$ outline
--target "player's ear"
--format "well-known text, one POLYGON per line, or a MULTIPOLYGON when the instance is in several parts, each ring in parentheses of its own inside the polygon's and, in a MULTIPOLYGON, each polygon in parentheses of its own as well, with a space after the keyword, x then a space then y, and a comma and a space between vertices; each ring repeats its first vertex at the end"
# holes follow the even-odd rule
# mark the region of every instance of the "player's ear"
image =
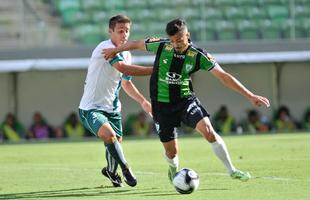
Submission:
POLYGON ((114 31, 110 28, 108 30, 109 35, 110 34, 114 31))
POLYGON ((190 37, 190 32, 186 32, 188 33, 186 35, 189 40, 190 37))

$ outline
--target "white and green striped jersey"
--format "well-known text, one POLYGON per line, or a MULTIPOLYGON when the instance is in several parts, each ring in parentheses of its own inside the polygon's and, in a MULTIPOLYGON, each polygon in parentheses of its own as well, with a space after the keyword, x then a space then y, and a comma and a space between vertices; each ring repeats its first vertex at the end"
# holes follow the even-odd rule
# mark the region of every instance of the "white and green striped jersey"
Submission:
POLYGON ((82 98, 80 102, 79 108, 83 110, 88 110, 95 109, 104 111, 109 113, 120 112, 121 108, 121 104, 119 100, 119 92, 121 85, 122 78, 129 81, 132 77, 124 75, 116 69, 110 64, 112 64, 118 61, 123 61, 128 64, 131 64, 131 55, 129 51, 121 52, 114 58, 110 61, 105 60, 101 53, 103 49, 109 48, 113 48, 116 46, 109 39, 100 43, 94 50, 92 54, 88 68, 87 76, 84 87, 84 92, 82 98))

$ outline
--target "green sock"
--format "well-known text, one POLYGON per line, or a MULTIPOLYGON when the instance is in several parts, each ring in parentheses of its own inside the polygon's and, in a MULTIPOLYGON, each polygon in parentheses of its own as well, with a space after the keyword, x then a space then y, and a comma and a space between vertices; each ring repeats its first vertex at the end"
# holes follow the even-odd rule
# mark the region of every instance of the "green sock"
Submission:
POLYGON ((109 152, 111 155, 116 161, 120 166, 123 169, 128 168, 128 165, 126 160, 125 159, 122 148, 119 142, 117 141, 113 142, 115 143, 110 144, 106 144, 106 147, 109 152))

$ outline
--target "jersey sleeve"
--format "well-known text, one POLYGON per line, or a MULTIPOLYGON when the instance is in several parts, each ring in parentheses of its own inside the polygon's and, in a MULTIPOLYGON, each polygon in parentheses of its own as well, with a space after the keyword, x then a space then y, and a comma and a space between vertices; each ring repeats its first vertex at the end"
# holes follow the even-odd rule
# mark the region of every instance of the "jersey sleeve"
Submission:
POLYGON ((217 63, 213 56, 205 51, 206 50, 203 50, 202 55, 200 59, 200 68, 204 70, 208 70, 209 71, 213 69, 217 63))
POLYGON ((159 47, 160 44, 164 42, 167 42, 167 39, 157 38, 148 38, 145 42, 145 46, 147 51, 154 53, 157 53, 157 51, 159 47))
POLYGON ((124 61, 125 60, 123 54, 121 53, 123 52, 119 53, 113 58, 108 62, 112 65, 119 61, 124 61))
POLYGON ((132 80, 132 76, 127 75, 123 74, 122 77, 123 80, 128 80, 126 81, 132 80))

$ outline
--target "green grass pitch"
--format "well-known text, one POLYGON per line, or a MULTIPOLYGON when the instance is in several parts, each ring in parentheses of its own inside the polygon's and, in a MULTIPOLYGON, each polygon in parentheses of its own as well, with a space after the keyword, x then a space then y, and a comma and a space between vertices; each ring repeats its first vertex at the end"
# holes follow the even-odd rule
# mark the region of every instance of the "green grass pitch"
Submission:
POLYGON ((181 199, 232 200, 310 200, 310 133, 299 133, 297 134, 279 134, 238 136, 224 137, 235 166, 241 169, 250 171, 254 178, 247 182, 242 182, 232 179, 226 175, 224 167, 213 153, 210 145, 201 137, 179 137, 180 155, 180 166, 194 169, 200 175, 200 185, 197 191, 189 195, 179 195, 169 183, 167 176, 167 165, 163 157, 163 148, 157 138, 136 140, 132 139, 125 140, 123 145, 126 156, 138 179, 138 185, 133 188, 126 185, 122 188, 113 188, 108 180, 103 177, 99 172, 105 164, 104 144, 98 140, 94 140, 82 142, 61 142, 25 144, 6 144, 0 145, 0 199, 44 199, 48 200, 63 199, 111 199, 136 200, 155 199, 164 200, 181 199))

